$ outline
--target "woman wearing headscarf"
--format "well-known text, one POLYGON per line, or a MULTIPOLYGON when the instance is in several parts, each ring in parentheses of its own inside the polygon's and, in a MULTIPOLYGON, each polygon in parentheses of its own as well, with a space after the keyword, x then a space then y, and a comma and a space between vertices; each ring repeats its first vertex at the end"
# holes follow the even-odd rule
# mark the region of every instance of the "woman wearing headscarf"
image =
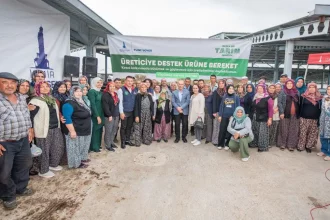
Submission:
POLYGON ((246 115, 243 107, 240 106, 236 108, 234 113, 230 120, 227 128, 228 132, 232 135, 231 139, 229 143, 229 148, 230 148, 232 152, 236 152, 240 151, 241 159, 242 161, 246 162, 250 158, 248 150, 249 146, 249 144, 253 139, 254 137, 251 126, 251 122, 250 118, 246 115))
POLYGON ((295 85, 299 93, 299 95, 300 95, 304 94, 307 88, 306 83, 305 85, 305 81, 303 77, 297 77, 295 81, 295 85))
POLYGON ((84 101, 89 108, 91 107, 90 105, 90 101, 88 97, 88 87, 84 85, 80 85, 80 87, 82 90, 83 95, 82 97, 84 101))
POLYGON ((313 82, 308 84, 307 89, 300 97, 300 128, 298 146, 298 151, 302 151, 306 149, 307 153, 311 153, 311 150, 316 147, 318 136, 318 126, 320 114, 321 114, 322 96, 318 90, 316 83, 313 82))
POLYGON ((278 128, 280 119, 279 115, 278 104, 278 95, 276 91, 276 88, 274 84, 268 86, 268 93, 270 97, 273 101, 273 112, 272 123, 270 127, 269 128, 269 145, 270 147, 275 146, 277 146, 278 128))
POLYGON ((287 147, 290 151, 294 151, 296 148, 298 143, 299 127, 299 99, 298 92, 296 88, 292 79, 288 79, 285 83, 283 87, 283 91, 278 95, 278 108, 280 116, 279 130, 277 144, 283 151, 287 147))
POLYGON ((320 120, 320 134, 321 148, 321 152, 317 153, 318 156, 324 157, 325 162, 326 161, 330 161, 330 86, 329 84, 326 91, 326 95, 323 98, 322 102, 322 106, 320 120))
POLYGON ((235 85, 235 89, 236 93, 240 100, 240 107, 241 105, 244 109, 245 97, 245 89, 243 85, 244 84, 239 83, 236 87, 235 85))
POLYGON ((134 127, 134 135, 135 145, 136 147, 140 147, 141 143, 146 145, 150 145, 152 142, 152 119, 153 121, 155 119, 154 114, 154 104, 152 96, 147 92, 147 86, 145 83, 141 83, 140 89, 140 93, 137 94, 135 99, 134 116, 135 120, 134 127))
POLYGON ((102 94, 101 89, 103 84, 103 80, 98 77, 96 77, 92 79, 91 84, 91 88, 88 93, 88 98, 90 101, 91 108, 92 114, 92 123, 93 121, 92 130, 92 134, 91 141, 90 150, 94 152, 100 152, 101 146, 102 136, 104 121, 104 115, 102 107, 102 94))
POLYGON ((73 86, 70 90, 70 96, 66 101, 62 108, 63 115, 65 119, 65 124, 67 128, 67 132, 65 132, 66 146, 68 165, 69 168, 85 168, 89 165, 86 164, 90 161, 88 158, 88 151, 90 146, 91 138, 91 113, 90 109, 82 99, 82 89, 78 86, 73 86))
POLYGON ((116 151, 113 149, 118 147, 114 144, 115 133, 116 134, 119 122, 119 99, 117 94, 115 91, 115 84, 112 82, 108 82, 106 87, 102 96, 102 106, 104 114, 105 122, 105 129, 104 140, 106 149, 110 151, 116 151))
POLYGON ((224 79, 220 79, 218 82, 218 86, 217 90, 212 93, 212 110, 214 119, 213 120, 213 125, 212 140, 212 144, 217 147, 218 145, 218 139, 219 133, 220 123, 218 120, 218 116, 219 108, 222 98, 226 92, 226 82, 224 79))
POLYGON ((253 113, 248 117, 252 118, 252 129, 254 136, 254 140, 250 144, 251 147, 258 147, 258 152, 268 151, 269 145, 269 128, 272 124, 273 110, 273 101, 267 92, 265 84, 258 84, 256 87, 256 93, 253 100, 251 113, 253 113))
POLYGON ((203 89, 203 93, 205 100, 205 111, 204 126, 203 133, 202 137, 206 139, 205 144, 212 142, 213 124, 214 117, 213 114, 213 98, 212 94, 211 87, 210 85, 205 84, 203 89))
POLYGON ((89 91, 90 87, 88 83, 88 78, 87 77, 83 75, 84 76, 80 76, 78 80, 78 85, 81 89, 84 85, 84 88, 86 86, 89 91))
POLYGON ((282 84, 280 82, 276 82, 278 83, 275 83, 275 89, 277 94, 279 95, 281 93, 282 89, 282 84))
POLYGON ((229 123, 230 117, 232 117, 235 110, 240 104, 240 102, 239 98, 235 93, 234 86, 232 85, 228 85, 226 89, 227 93, 223 96, 219 109, 219 111, 218 116, 219 114, 218 121, 220 122, 218 148, 220 151, 223 147, 226 151, 227 150, 229 149, 228 145, 231 137, 231 135, 227 130, 228 125, 229 123))
MULTIPOLYGON (((57 104, 59 107, 60 114, 60 118, 62 118, 62 107, 66 100, 69 96, 68 96, 66 84, 62 81, 59 81, 55 83, 52 91, 52 95, 55 99, 57 104)), ((63 133, 66 133, 67 131, 67 127, 66 129, 65 123, 61 123, 61 128, 63 133)))
MULTIPOLYGON (((194 126, 194 125, 197 120, 202 120, 200 121, 204 122, 205 114, 205 99, 203 95, 199 92, 199 88, 197 85, 193 85, 193 94, 190 99, 189 111, 188 118, 189 124, 190 126, 194 126)), ((195 130, 195 138, 191 143, 195 146, 200 145, 202 136, 203 128, 201 128, 195 127, 194 132, 195 130)))
POLYGON ((255 95, 255 88, 253 84, 251 83, 250 83, 246 85, 246 95, 244 97, 244 107, 245 113, 248 117, 249 116, 252 114, 251 111, 253 100, 253 99, 255 95))
POLYGON ((42 149, 42 153, 40 157, 39 166, 39 176, 47 178, 53 177, 54 173, 49 170, 58 171, 62 170, 62 168, 59 164, 63 154, 64 150, 64 144, 63 135, 60 128, 60 124, 59 109, 54 98, 50 94, 50 84, 44 81, 37 84, 35 86, 36 97, 33 97, 30 103, 34 105, 40 107, 32 113, 36 115, 33 120, 34 132, 36 140, 36 144, 42 149))
POLYGON ((172 107, 171 102, 169 98, 168 92, 166 90, 162 90, 158 98, 155 103, 156 111, 155 122, 154 135, 154 139, 158 142, 162 141, 160 140, 163 139, 165 143, 166 141, 167 143, 171 135, 171 115, 172 107))

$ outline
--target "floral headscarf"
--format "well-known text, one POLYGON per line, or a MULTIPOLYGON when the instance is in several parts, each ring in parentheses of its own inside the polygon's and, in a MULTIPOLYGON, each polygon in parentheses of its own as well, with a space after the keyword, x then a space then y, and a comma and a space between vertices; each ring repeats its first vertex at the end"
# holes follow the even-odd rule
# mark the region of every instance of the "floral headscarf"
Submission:
POLYGON ((71 100, 76 102, 81 106, 88 110, 90 113, 91 111, 89 107, 85 102, 83 99, 84 98, 78 98, 74 96, 74 92, 76 92, 79 88, 81 91, 81 87, 79 86, 72 86, 69 92, 70 94, 68 100, 71 100))
POLYGON ((266 85, 264 84, 258 84, 256 87, 256 94, 254 95, 253 102, 255 99, 257 104, 261 99, 269 96, 269 95, 266 89, 266 85), (262 87, 263 89, 263 93, 261 94, 257 92, 258 88, 258 87, 262 87))
POLYGON ((49 84, 47 85, 51 88, 50 84, 46 81, 42 81, 35 85, 35 93, 38 98, 39 99, 46 102, 47 105, 54 107, 56 105, 56 101, 55 100, 50 94, 50 92, 47 94, 41 94, 40 89, 41 85, 44 84, 49 84))
POLYGON ((278 93, 276 92, 276 88, 275 84, 272 84, 268 86, 268 93, 269 95, 273 100, 277 98, 278 97, 278 93), (269 91, 270 87, 274 87, 274 93, 270 93, 269 91))
POLYGON ((302 93, 302 97, 306 98, 308 100, 314 105, 316 105, 318 101, 322 99, 322 96, 320 92, 318 91, 317 84, 313 82, 312 82, 308 84, 306 92, 303 95, 302 93), (315 89, 315 93, 310 93, 309 90, 311 86, 312 88, 312 85, 315 89))
MULTIPOLYGON (((89 108, 90 106, 90 101, 88 97, 88 96, 83 94, 83 97, 82 97, 84 101, 87 105, 89 108)), ((83 91, 84 88, 87 88, 88 91, 88 87, 84 85, 80 85, 81 90, 83 91)))
POLYGON ((81 86, 79 87, 84 86, 86 86, 89 90, 90 86, 88 83, 88 78, 85 76, 80 76, 78 80, 78 86, 81 86), (86 84, 81 84, 80 81, 83 77, 84 78, 86 79, 86 84))
MULTIPOLYGON (((330 116, 330 94, 326 93, 326 95, 324 95, 324 99, 323 104, 325 109, 325 113, 329 116, 330 116)), ((330 86, 329 84, 327 87, 327 91, 330 86)))
POLYGON ((67 87, 64 81, 59 81, 55 83, 53 88, 52 93, 53 97, 60 101, 60 102, 64 102, 68 97, 68 96, 67 92, 63 93, 59 93, 58 89, 63 85, 64 85, 67 91, 67 87))

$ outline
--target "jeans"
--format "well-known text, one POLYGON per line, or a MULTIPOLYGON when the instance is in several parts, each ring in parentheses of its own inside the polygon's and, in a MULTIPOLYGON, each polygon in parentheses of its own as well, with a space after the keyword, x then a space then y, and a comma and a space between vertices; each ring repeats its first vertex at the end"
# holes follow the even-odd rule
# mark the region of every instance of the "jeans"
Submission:
POLYGON ((120 131, 121 141, 122 142, 130 141, 131 132, 133 125, 134 119, 133 112, 125 112, 125 119, 123 120, 121 120, 121 127, 120 131))
POLYGON ((16 199, 16 193, 20 194, 24 192, 28 184, 29 180, 29 170, 32 165, 32 158, 31 154, 30 145, 27 136, 18 141, 10 142, 0 142, 0 143, 6 150, 0 158, 0 198, 4 201, 12 201, 16 199))
POLYGON ((321 147, 321 153, 322 151, 325 155, 326 153, 326 156, 330 156, 330 139, 326 138, 320 137, 321 147))

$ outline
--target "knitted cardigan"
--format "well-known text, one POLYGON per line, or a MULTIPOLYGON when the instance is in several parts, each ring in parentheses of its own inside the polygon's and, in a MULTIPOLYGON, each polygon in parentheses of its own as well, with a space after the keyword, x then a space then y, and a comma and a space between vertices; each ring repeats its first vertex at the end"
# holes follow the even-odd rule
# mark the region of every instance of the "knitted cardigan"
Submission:
MULTIPOLYGON (((36 138, 46 138, 49 130, 49 126, 50 114, 49 109, 46 103, 46 102, 36 98, 33 98, 30 102, 30 103, 39 107, 39 111, 37 113, 34 118, 34 133, 36 138)), ((55 104, 55 108, 57 113, 58 121, 58 128, 60 128, 59 108, 58 108, 57 104, 55 104)))

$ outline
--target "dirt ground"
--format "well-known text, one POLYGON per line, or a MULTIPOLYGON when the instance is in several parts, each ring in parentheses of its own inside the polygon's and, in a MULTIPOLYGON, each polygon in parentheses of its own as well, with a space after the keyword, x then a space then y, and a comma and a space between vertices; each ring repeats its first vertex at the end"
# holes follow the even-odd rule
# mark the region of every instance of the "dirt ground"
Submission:
MULTIPOLYGON (((100 153, 91 153, 92 161, 87 169, 70 170, 66 169, 58 173, 54 178, 46 179, 36 176, 31 178, 30 186, 37 191, 32 197, 18 198, 19 207, 13 211, 6 211, 0 206, 0 220, 23 219, 40 220, 44 219, 65 220, 71 219, 80 220, 98 219, 131 220, 162 219, 175 220, 187 219, 191 220, 220 219, 256 219, 265 220, 271 219, 296 220, 311 219, 310 210, 316 206, 322 206, 330 203, 330 183, 325 177, 324 173, 330 166, 330 162, 326 162, 321 158, 316 156, 316 150, 312 153, 281 151, 277 148, 271 148, 270 152, 258 153, 255 148, 250 151, 251 159, 247 162, 239 161, 239 155, 224 150, 220 151, 210 144, 195 147, 190 144, 174 144, 172 139, 167 144, 154 142, 151 146, 133 147, 123 150, 119 149, 114 153, 110 153, 104 150, 100 153)), ((314 220, 330 220, 330 207, 313 211, 314 220)))

